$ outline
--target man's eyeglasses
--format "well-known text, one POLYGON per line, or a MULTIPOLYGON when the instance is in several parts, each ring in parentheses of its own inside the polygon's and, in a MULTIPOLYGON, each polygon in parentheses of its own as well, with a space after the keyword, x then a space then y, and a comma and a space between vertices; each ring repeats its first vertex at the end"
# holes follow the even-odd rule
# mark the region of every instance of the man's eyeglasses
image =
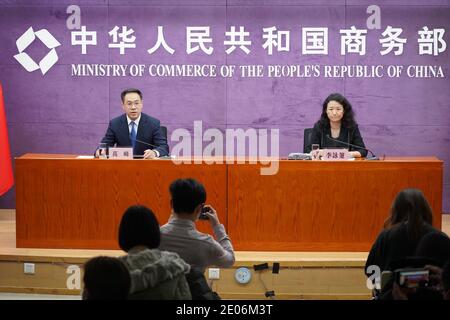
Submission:
POLYGON ((128 102, 125 104, 128 108, 132 108, 134 106, 138 107, 143 103, 141 102, 128 102))

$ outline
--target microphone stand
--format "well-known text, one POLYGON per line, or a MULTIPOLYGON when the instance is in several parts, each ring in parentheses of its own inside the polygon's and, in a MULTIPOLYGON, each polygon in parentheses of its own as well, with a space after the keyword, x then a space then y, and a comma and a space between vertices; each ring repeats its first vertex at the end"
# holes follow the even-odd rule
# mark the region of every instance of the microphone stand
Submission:
MULTIPOLYGON (((158 146, 142 141, 139 140, 134 138, 131 138, 131 136, 130 136, 130 140, 134 140, 135 141, 149 146, 154 148, 158 148, 158 146)), ((171 159, 173 158, 169 155, 164 156, 156 157, 159 159, 171 159)), ((136 156, 138 158, 142 158, 145 156, 143 155, 134 155, 134 157, 136 156)))
POLYGON ((326 137, 331 140, 342 144, 347 146, 351 146, 357 148, 366 150, 371 153, 372 156, 370 157, 366 157, 366 160, 379 160, 379 156, 378 158, 370 149, 345 142, 335 139, 331 137, 327 133, 326 137))

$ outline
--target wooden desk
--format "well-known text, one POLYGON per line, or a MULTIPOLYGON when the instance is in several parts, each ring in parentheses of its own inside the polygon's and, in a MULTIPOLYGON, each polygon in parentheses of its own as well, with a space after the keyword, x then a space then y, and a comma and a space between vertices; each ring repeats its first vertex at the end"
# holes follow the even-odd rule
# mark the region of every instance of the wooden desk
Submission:
MULTIPOLYGON (((16 159, 16 229, 17 247, 75 249, 73 248, 94 249, 118 249, 117 238, 119 224, 123 213, 129 205, 142 204, 152 209, 157 216, 160 224, 166 223, 170 215, 170 206, 169 185, 174 179, 191 177, 202 181, 207 191, 207 202, 214 204, 222 223, 227 227, 226 204, 226 165, 176 165, 169 160, 128 160, 78 159, 72 155, 27 154, 16 159)), ((197 223, 201 231, 210 232, 209 223, 201 221, 197 223)))
POLYGON ((422 158, 392 158, 381 161, 359 161, 337 162, 309 161, 280 161, 279 174, 271 176, 260 176, 258 166, 243 165, 232 165, 228 167, 228 221, 229 233, 236 250, 277 251, 368 251, 388 216, 393 199, 399 191, 406 188, 419 188, 424 192, 434 212, 433 220, 436 227, 441 228, 443 163, 433 157, 422 158))
MULTIPOLYGON (((188 164, 176 165, 169 160, 116 160, 78 159, 72 155, 28 154, 16 159, 16 195, 17 247, 44 248, 70 248, 117 249, 117 228, 122 214, 129 205, 139 203, 149 206, 156 213, 161 224, 166 222, 170 212, 168 187, 175 178, 192 177, 199 180, 205 185, 208 195, 207 202, 215 206, 219 213, 221 221, 226 226, 236 250, 246 251, 367 251, 381 229, 395 195, 404 188, 420 188, 427 197, 434 212, 434 225, 440 229, 442 204, 443 162, 433 157, 411 158, 388 158, 382 161, 360 161, 338 162, 281 160, 278 175, 260 176, 260 166, 252 164, 188 164)), ((198 222, 201 231, 210 232, 208 223, 198 222)))

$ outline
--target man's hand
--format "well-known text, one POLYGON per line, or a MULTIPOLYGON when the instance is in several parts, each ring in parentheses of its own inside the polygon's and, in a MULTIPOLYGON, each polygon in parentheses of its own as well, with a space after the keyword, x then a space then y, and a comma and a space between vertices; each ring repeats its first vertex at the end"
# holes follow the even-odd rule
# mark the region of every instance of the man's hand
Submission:
POLYGON ((144 159, 153 159, 157 157, 157 156, 156 152, 150 149, 146 149, 148 150, 145 150, 144 155, 144 159))

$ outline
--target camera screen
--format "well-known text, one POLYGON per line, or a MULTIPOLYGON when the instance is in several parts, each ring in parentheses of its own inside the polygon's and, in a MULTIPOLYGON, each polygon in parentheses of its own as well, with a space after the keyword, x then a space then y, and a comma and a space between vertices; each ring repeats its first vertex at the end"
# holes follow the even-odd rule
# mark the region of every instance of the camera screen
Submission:
POLYGON ((427 270, 420 270, 416 271, 404 271, 400 272, 399 277, 399 285, 403 287, 412 288, 422 287, 427 285, 429 280, 429 271, 427 270))

